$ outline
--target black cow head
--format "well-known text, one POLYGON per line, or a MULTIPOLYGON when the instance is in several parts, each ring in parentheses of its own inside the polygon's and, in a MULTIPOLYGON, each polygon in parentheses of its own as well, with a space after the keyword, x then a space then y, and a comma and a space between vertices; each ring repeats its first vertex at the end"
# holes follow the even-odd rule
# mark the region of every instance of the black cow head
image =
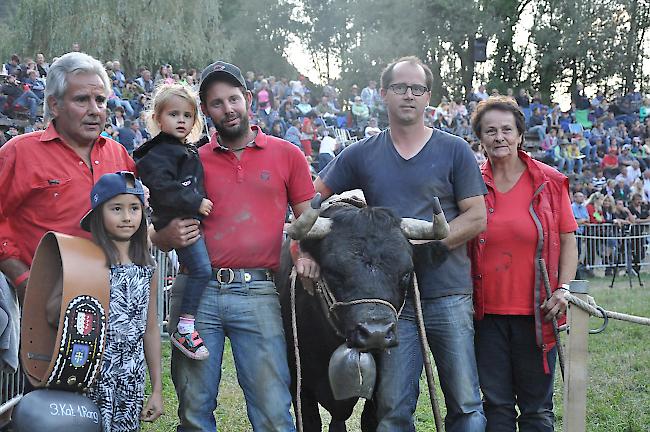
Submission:
MULTIPOLYGON (((396 320, 395 310, 400 311, 412 277, 414 249, 410 243, 407 234, 412 233, 413 229, 428 233, 429 237, 446 236, 447 224, 435 234, 434 223, 422 221, 410 230, 404 228, 405 221, 386 208, 329 207, 323 214, 326 218, 315 216, 312 227, 302 228, 303 232, 296 234, 295 225, 288 231, 292 237, 302 238, 301 247, 312 255, 321 267, 321 273, 337 302, 365 301, 365 303, 335 307, 334 320, 338 329, 344 336, 348 345, 364 351, 385 349, 397 345, 396 320), (390 303, 393 309, 383 303, 373 301, 378 299, 390 303), (321 230, 322 225, 327 225, 326 233, 321 230), (314 236, 313 229, 317 231, 314 236)), ((312 206, 319 208, 319 202, 312 206)), ((300 225, 301 218, 296 221, 300 225)), ((420 239, 424 234, 417 235, 420 239)))

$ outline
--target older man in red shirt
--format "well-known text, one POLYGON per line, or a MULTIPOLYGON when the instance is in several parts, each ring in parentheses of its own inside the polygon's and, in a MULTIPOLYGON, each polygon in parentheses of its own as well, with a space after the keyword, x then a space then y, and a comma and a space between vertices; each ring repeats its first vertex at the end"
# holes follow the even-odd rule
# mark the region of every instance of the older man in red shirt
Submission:
POLYGON ((21 301, 29 275, 29 270, 35 250, 43 234, 50 230, 88 238, 89 234, 80 228, 79 221, 89 208, 89 195, 94 184, 103 174, 124 170, 134 171, 135 165, 123 146, 113 140, 100 136, 106 120, 106 102, 111 90, 110 81, 101 63, 87 54, 72 52, 61 57, 51 66, 45 90, 45 117, 51 121, 47 129, 15 137, 0 148, 0 183, 3 189, 0 198, 0 269, 13 284, 21 301))

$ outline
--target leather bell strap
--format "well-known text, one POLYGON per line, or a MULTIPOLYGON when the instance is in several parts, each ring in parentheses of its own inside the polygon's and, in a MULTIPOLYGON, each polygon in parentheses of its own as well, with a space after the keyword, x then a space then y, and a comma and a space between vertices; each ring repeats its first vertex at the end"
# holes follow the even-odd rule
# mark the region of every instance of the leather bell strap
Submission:
POLYGON ((82 391, 92 384, 100 368, 107 330, 107 316, 109 308, 110 292, 109 271, 103 251, 91 241, 59 233, 49 232, 44 235, 36 251, 30 272, 23 308, 21 331, 21 358, 24 372, 33 386, 76 391, 82 391), (47 304, 53 294, 61 293, 61 302, 57 329, 47 321, 47 304))

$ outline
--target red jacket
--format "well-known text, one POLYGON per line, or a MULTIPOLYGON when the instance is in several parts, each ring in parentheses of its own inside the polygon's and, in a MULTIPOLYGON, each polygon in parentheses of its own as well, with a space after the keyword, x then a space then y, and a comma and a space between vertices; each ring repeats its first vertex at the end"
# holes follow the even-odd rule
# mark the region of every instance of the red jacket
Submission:
MULTIPOLYGON (((551 167, 532 159, 524 151, 519 151, 519 157, 526 165, 531 175, 535 191, 531 201, 529 210, 538 231, 538 240, 535 263, 540 258, 545 259, 550 282, 551 292, 558 288, 560 249, 559 214, 562 194, 568 194, 568 178, 551 167)), ((480 320, 484 315, 484 296, 482 284, 482 269, 484 246, 489 232, 490 220, 495 202, 495 188, 493 178, 492 168, 488 160, 481 167, 482 175, 488 189, 485 199, 487 214, 487 230, 468 243, 468 253, 472 262, 472 275, 474 294, 475 319, 480 320)), ((535 272, 534 299, 536 306, 534 310, 536 341, 546 355, 555 345, 555 340, 552 324, 545 321, 539 307, 546 299, 546 293, 541 272, 536 265, 535 272)), ((544 355, 544 371, 549 372, 546 356, 544 355)), ((558 324, 563 324, 565 320, 564 316, 558 324)))

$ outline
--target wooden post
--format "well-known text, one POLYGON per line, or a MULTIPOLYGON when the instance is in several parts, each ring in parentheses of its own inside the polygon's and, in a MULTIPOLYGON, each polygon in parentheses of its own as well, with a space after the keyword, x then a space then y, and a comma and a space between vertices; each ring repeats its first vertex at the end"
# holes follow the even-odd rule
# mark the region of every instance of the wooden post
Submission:
MULTIPOLYGON (((564 387, 564 406, 563 431, 568 432, 586 432, 586 394, 588 378, 588 357, 589 313, 570 303, 567 319, 568 329, 568 335, 565 352, 566 356, 564 387)), ((587 301, 588 287, 589 281, 575 280, 570 283, 570 293, 582 300, 587 301)))

